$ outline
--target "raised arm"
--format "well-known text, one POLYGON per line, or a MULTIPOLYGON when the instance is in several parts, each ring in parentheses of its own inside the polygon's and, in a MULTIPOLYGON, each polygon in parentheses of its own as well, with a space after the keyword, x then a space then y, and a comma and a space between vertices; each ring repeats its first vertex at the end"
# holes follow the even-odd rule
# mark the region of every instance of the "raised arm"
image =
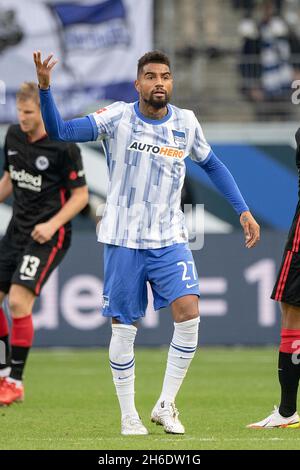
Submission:
POLYGON ((42 62, 40 51, 35 51, 33 55, 40 91, 41 112, 47 132, 50 138, 54 140, 74 142, 84 142, 96 140, 98 135, 97 125, 92 116, 87 116, 82 118, 78 118, 67 121, 63 120, 57 108, 50 89, 51 73, 52 70, 58 61, 53 59, 53 54, 51 54, 42 62))

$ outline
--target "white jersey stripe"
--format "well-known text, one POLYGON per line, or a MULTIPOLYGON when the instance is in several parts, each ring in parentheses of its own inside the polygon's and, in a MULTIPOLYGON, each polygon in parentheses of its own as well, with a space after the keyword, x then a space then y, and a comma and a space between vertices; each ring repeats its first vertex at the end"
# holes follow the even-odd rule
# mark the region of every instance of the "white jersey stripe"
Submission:
POLYGON ((100 242, 135 248, 159 248, 173 244, 187 242, 188 236, 184 221, 184 216, 180 209, 181 193, 185 175, 185 166, 184 159, 189 156, 194 160, 201 163, 206 159, 211 150, 205 139, 200 125, 192 111, 181 109, 168 105, 168 114, 160 121, 152 120, 140 114, 137 103, 117 102, 92 114, 98 128, 98 138, 102 141, 107 159, 109 175, 109 185, 106 205, 98 236, 100 242))

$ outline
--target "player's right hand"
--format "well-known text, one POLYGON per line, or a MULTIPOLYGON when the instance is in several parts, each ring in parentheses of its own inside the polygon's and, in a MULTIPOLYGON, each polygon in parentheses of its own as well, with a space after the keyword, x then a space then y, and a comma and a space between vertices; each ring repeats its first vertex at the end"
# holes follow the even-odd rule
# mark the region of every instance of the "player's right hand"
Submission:
POLYGON ((54 67, 58 61, 59 60, 52 60, 54 54, 52 53, 43 61, 42 62, 41 55, 41 51, 34 51, 33 54, 34 61, 36 68, 37 75, 39 86, 42 89, 48 89, 50 85, 50 82, 51 72, 54 67))
POLYGON ((251 211, 246 211, 241 214, 240 218, 240 222, 243 228, 245 237, 245 245, 247 248, 251 248, 255 246, 260 239, 260 227, 250 212, 251 211))

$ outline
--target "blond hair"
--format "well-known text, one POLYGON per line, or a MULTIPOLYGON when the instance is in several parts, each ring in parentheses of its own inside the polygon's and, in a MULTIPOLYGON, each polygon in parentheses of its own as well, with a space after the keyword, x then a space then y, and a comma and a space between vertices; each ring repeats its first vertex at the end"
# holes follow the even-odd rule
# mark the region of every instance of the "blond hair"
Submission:
POLYGON ((34 82, 23 82, 20 87, 20 88, 16 94, 16 96, 17 100, 24 101, 31 99, 32 100, 37 104, 40 105, 39 90, 38 85, 34 82))

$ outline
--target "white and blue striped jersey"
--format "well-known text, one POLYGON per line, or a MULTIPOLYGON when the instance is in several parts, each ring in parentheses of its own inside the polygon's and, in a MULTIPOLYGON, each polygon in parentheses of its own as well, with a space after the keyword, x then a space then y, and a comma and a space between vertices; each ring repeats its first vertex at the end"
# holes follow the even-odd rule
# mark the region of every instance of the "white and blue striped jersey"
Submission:
POLYGON ((204 136, 201 126, 192 111, 178 108, 168 104, 168 114, 161 120, 152 120, 141 114, 137 103, 114 102, 115 103, 92 114, 98 129, 98 137, 102 142, 107 160, 109 176, 109 184, 106 204, 97 239, 104 243, 124 246, 130 248, 151 249, 164 247, 177 243, 184 243, 188 241, 188 235, 181 207, 181 192, 185 175, 185 165, 184 160, 188 155, 194 160, 201 163, 208 157, 211 149, 204 136))

